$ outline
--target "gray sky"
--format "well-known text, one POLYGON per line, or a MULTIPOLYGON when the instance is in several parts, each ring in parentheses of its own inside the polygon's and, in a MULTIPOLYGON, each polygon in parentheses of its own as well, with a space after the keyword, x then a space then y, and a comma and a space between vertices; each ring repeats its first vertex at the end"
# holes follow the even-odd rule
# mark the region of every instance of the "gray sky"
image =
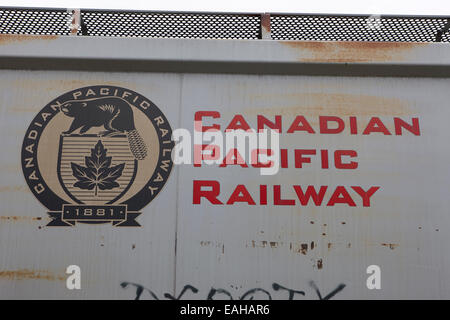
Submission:
POLYGON ((91 8, 114 9, 152 10, 175 11, 212 11, 235 12, 264 12, 297 13, 324 13, 399 14, 424 15, 450 15, 450 0, 410 0, 406 1, 386 0, 321 0, 310 1, 300 0, 224 0, 119 0, 8 0, 0 0, 0 6, 50 7, 67 8, 91 8))

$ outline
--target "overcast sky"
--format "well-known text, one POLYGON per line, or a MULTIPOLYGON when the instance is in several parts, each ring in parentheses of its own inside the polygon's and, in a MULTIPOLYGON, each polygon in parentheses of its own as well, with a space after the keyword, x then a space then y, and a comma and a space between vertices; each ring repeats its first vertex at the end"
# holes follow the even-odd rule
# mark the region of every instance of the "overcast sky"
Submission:
POLYGON ((436 15, 450 15, 450 0, 376 0, 315 0, 311 1, 299 0, 205 0, 75 0, 0 0, 0 6, 50 7, 61 8, 91 8, 114 9, 149 10, 176 11, 210 11, 233 12, 257 12, 302 13, 316 13, 383 14, 436 15))

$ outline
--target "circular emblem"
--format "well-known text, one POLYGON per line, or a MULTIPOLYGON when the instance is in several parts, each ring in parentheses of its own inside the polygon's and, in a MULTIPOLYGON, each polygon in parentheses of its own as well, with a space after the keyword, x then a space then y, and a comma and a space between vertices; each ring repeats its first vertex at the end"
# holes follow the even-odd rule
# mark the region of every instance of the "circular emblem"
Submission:
POLYGON ((167 119, 157 106, 145 97, 131 90, 119 87, 98 85, 80 88, 63 94, 46 105, 33 120, 26 133, 22 148, 22 169, 29 187, 38 200, 48 209, 48 213, 53 220, 47 226, 73 226, 77 223, 111 223, 115 226, 140 226, 136 219, 140 210, 154 199, 162 189, 170 174, 173 165, 171 157, 173 146, 171 127, 167 119))

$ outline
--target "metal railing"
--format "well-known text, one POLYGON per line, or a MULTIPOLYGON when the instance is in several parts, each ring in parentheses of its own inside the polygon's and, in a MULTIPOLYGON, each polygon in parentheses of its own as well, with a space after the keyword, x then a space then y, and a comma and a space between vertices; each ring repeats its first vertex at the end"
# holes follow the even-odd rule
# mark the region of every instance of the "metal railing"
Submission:
POLYGON ((0 34, 61 35, 159 38, 210 39, 282 40, 335 41, 377 41, 400 42, 450 42, 450 17, 369 15, 340 15, 245 13, 214 13, 126 11, 79 9, 18 8, 0 7, 0 34))

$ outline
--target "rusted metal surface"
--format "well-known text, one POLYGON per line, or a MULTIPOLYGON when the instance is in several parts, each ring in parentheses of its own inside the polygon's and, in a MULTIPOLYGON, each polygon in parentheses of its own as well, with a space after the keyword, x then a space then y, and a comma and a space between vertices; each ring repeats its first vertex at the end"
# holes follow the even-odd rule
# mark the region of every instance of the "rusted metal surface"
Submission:
POLYGON ((405 43, 383 42, 373 43, 375 42, 346 42, 342 43, 324 42, 313 42, 287 41, 279 42, 296 50, 299 56, 298 59, 302 62, 315 62, 350 63, 373 62, 385 62, 383 63, 393 62, 408 61, 409 57, 414 55, 414 50, 419 50, 427 45, 423 43, 405 43))
POLYGON ((261 15, 261 38, 264 39, 271 39, 271 25, 270 14, 266 13, 261 15))
POLYGON ((45 41, 54 40, 60 37, 61 36, 47 35, 34 36, 26 35, 16 35, 4 34, 0 34, 0 42, 1 46, 14 45, 18 43, 30 41, 45 41))
MULTIPOLYGON (((449 79, 374 77, 365 77, 197 74, 184 73, 0 70, 0 144, 4 150, 0 167, 0 298, 122 299, 178 297, 182 291, 182 298, 288 299, 286 288, 304 292, 294 299, 318 299, 317 288, 324 296, 336 289, 334 298, 347 299, 450 298, 450 258, 447 254, 450 222, 448 217, 450 180, 448 156, 449 79), (238 114, 253 128, 258 127, 258 115, 274 122, 277 116, 281 119, 280 147, 289 151, 289 165, 273 176, 260 176, 260 169, 250 166, 176 165, 160 194, 145 208, 137 219, 141 226, 120 228, 107 224, 55 227, 47 226, 51 219, 28 187, 21 170, 21 148, 27 128, 41 109, 56 97, 78 88, 98 85, 123 87, 143 94, 159 107, 174 129, 185 128, 193 135, 195 114, 200 111, 217 111, 221 116, 205 119, 206 124, 219 124, 222 132, 238 114), (194 199, 194 181, 213 181, 220 182, 219 205, 204 198, 197 204, 194 199), (338 149, 357 150, 358 167, 354 170, 341 170, 333 166, 333 152, 338 149), (295 187, 327 187, 322 205, 302 204, 295 187), (322 116, 340 117, 345 123, 345 129, 338 134, 320 134, 322 116), (81 290, 68 290, 65 285, 65 269, 73 263, 81 267, 81 290), (381 290, 368 290, 366 268, 374 264, 381 267, 381 290), (346 187, 356 206, 342 204, 328 205, 337 186, 346 187), (351 186, 380 186, 367 207, 351 186), (300 168, 295 166, 293 149, 315 149, 316 154, 300 168), (244 185, 255 204, 244 202, 227 203, 238 185, 244 185), (411 124, 414 117, 418 119, 420 135, 405 130, 399 135, 395 117, 411 124), (298 115, 305 117, 314 132, 288 132, 298 115), (380 132, 362 133, 375 116, 379 118, 390 134, 380 132), (323 149, 329 150, 330 167, 323 169, 319 152, 323 149), (284 200, 293 200, 294 204, 281 205, 275 201, 277 185, 284 200), (261 200, 261 185, 267 186, 267 203, 261 200), (357 117, 357 134, 350 127, 350 117, 357 117)), ((33 37, 1 36, 0 55, 5 62, 13 57, 51 59, 125 59, 131 69, 134 60, 258 62, 276 65, 280 63, 391 64, 448 66, 450 62, 447 45, 437 44, 277 42, 173 40, 103 39, 72 37, 33 37)), ((48 160, 56 162, 56 154, 48 152, 48 160)))
POLYGON ((67 276, 62 271, 60 275, 53 274, 47 271, 35 270, 21 269, 23 270, 10 270, 0 271, 0 279, 6 279, 15 281, 19 280, 30 279, 37 279, 50 281, 54 280, 65 281, 67 276))
POLYGON ((150 39, 121 38, 82 37, 13 35, 0 35, 0 58, 11 57, 47 58, 60 59, 97 59, 104 60, 111 59, 159 61, 212 62, 240 62, 251 63, 262 62, 275 64, 280 63, 332 63, 341 64, 366 63, 412 65, 446 65, 450 62, 448 45, 437 43, 402 43, 380 42, 335 42, 313 41, 282 41, 222 40, 150 39))
MULTIPOLYGON (((219 110, 221 119, 209 119, 208 124, 217 123, 224 129, 236 114, 241 114, 252 127, 256 126, 257 115, 264 115, 272 120, 277 115, 282 115, 283 133, 280 138, 282 147, 291 148, 295 146, 302 148, 354 147, 358 151, 360 167, 352 173, 334 169, 320 170, 320 161, 301 169, 283 169, 274 177, 259 177, 256 168, 223 168, 206 166, 189 170, 180 169, 180 181, 211 179, 219 181, 221 187, 220 200, 225 203, 237 184, 244 184, 258 204, 213 205, 205 201, 204 205, 188 207, 180 212, 178 237, 177 282, 179 287, 192 277, 191 270, 205 270, 196 275, 191 283, 204 283, 202 290, 207 291, 209 285, 228 288, 232 278, 239 288, 232 291, 237 296, 252 287, 271 288, 272 281, 284 285, 294 284, 296 289, 308 289, 309 280, 332 289, 340 283, 348 285, 337 297, 344 298, 442 298, 448 295, 447 284, 440 286, 438 279, 446 283, 445 277, 434 275, 429 270, 445 270, 433 252, 442 252, 444 245, 440 242, 448 236, 442 231, 448 204, 447 198, 425 191, 434 189, 437 182, 444 191, 448 189, 450 179, 444 159, 445 150, 439 151, 423 140, 429 133, 447 137, 445 120, 435 118, 446 109, 439 101, 446 101, 449 95, 443 93, 447 80, 405 79, 401 81, 391 78, 383 79, 335 77, 246 77, 197 75, 184 78, 182 112, 183 123, 189 126, 189 117, 203 105, 208 110, 219 110), (291 185, 381 185, 378 196, 371 208, 332 208, 324 206, 259 206, 258 184, 277 184, 284 186, 285 198, 296 199, 291 185), (316 134, 287 134, 287 129, 296 115, 304 115, 315 129, 318 125, 317 116, 327 114, 342 117, 353 115, 366 120, 375 115, 387 120, 396 116, 407 118, 419 116, 424 134, 419 137, 408 136, 392 138, 383 135, 327 136, 316 134), (368 290, 365 286, 365 266, 379 262, 384 275, 382 291, 368 290), (429 210, 424 197, 440 203, 437 208, 429 210), (221 245, 198 246, 201 242, 221 245), (421 227, 424 223, 428 225, 426 235, 421 227)), ((189 188, 180 194, 180 203, 188 204, 193 193, 189 188)), ((281 292, 271 292, 274 297, 282 298, 281 292)))
POLYGON ((146 208, 146 223, 139 228, 112 229, 110 225, 93 225, 89 228, 68 229, 46 227, 50 220, 45 208, 34 198, 20 173, 19 150, 11 145, 21 143, 24 129, 42 107, 43 101, 51 99, 67 89, 99 84, 119 84, 129 89, 148 93, 156 103, 165 102, 165 114, 170 115, 171 124, 178 128, 179 76, 160 74, 156 75, 122 74, 118 77, 111 77, 111 73, 79 73, 75 74, 1 70, 0 77, 2 133, 1 144, 16 151, 3 154, 0 169, 1 182, 0 189, 0 250, 2 258, 0 264, 0 297, 4 299, 17 298, 46 299, 96 298, 127 299, 134 298, 135 290, 126 290, 121 287, 121 282, 131 280, 151 284, 154 290, 173 292, 174 278, 175 216, 177 203, 172 200, 177 193, 177 185, 175 176, 164 186, 164 192, 158 197, 161 202, 146 208), (82 273, 82 290, 69 291, 66 287, 66 263, 79 265, 82 273), (90 269, 97 264, 99 269, 90 269))
POLYGON ((81 23, 80 13, 80 9, 67 9, 71 12, 72 18, 70 28, 70 35, 75 36, 76 36, 80 27, 81 23))

